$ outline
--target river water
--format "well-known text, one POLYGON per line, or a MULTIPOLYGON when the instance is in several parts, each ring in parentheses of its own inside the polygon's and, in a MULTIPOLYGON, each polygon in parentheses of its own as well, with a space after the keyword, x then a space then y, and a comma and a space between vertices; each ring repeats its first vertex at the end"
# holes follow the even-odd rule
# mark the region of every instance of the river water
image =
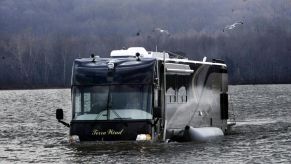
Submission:
POLYGON ((231 105, 234 109, 236 115, 237 124, 232 130, 231 134, 226 136, 221 140, 205 143, 146 143, 124 142, 85 143, 74 145, 67 144, 69 129, 57 122, 55 118, 55 108, 64 108, 65 120, 69 122, 71 115, 70 89, 34 90, 11 90, 0 91, 0 163, 112 163, 291 163, 291 85, 245 85, 243 86, 230 86, 229 90, 231 105))

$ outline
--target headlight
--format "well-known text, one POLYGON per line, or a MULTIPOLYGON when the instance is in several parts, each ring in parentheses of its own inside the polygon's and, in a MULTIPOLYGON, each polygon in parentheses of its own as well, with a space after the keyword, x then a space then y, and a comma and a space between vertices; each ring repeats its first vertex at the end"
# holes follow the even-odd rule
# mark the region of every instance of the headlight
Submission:
POLYGON ((136 141, 147 141, 151 140, 151 135, 149 134, 138 134, 136 138, 136 141))
POLYGON ((81 142, 80 141, 79 136, 77 135, 73 135, 69 137, 69 143, 72 143, 70 144, 75 143, 81 142))

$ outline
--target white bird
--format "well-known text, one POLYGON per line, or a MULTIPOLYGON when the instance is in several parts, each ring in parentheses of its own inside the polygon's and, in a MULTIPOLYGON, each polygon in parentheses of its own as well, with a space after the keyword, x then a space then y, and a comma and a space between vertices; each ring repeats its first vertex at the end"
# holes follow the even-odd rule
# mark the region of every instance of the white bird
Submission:
POLYGON ((223 32, 226 30, 230 30, 234 29, 237 25, 243 24, 243 22, 235 22, 234 24, 225 26, 225 29, 224 27, 223 32))
POLYGON ((164 33, 168 35, 170 34, 168 30, 166 30, 159 28, 155 28, 154 27, 153 32, 158 31, 156 32, 164 33))

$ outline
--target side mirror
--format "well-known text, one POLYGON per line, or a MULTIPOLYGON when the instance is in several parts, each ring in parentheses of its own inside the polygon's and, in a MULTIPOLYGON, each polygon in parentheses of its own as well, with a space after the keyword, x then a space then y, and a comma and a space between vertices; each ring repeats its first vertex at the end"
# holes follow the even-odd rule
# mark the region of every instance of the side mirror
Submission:
POLYGON ((63 118, 63 110, 61 109, 56 109, 56 119, 58 120, 62 120, 63 118))
POLYGON ((68 127, 70 127, 70 124, 66 123, 67 122, 62 121, 63 117, 63 109, 56 109, 56 118, 58 121, 59 122, 68 127))

